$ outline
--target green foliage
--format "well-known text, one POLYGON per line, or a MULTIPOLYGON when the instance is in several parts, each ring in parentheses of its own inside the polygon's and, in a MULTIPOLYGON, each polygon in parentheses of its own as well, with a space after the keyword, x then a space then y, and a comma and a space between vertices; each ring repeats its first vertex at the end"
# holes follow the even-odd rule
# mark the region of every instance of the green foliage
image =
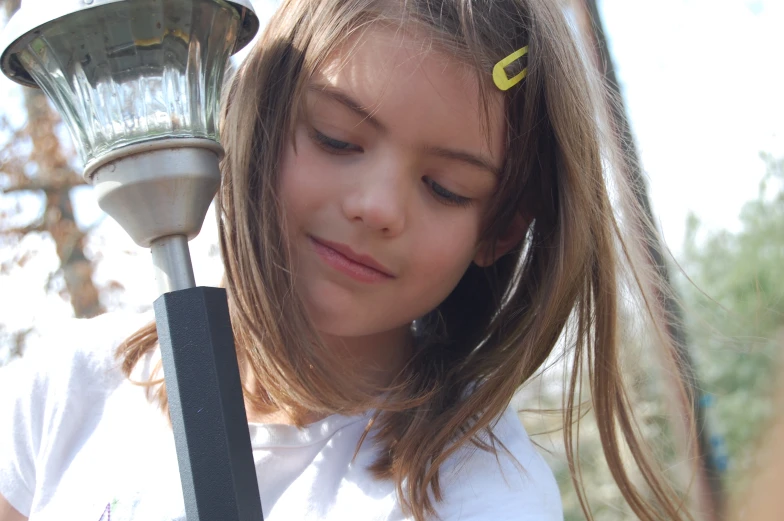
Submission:
POLYGON ((784 159, 776 160, 764 154, 768 172, 760 185, 759 197, 745 205, 740 215, 741 229, 737 232, 720 231, 699 238, 700 226, 696 217, 690 217, 683 259, 684 271, 692 277, 693 284, 682 280, 680 285, 685 304, 690 347, 694 355, 703 390, 711 399, 705 400, 710 426, 720 453, 725 452, 729 463, 725 479, 725 487, 730 494, 741 488, 741 477, 751 464, 755 442, 763 431, 772 412, 771 389, 779 351, 782 345, 782 327, 784 323, 784 159))
MULTIPOLYGON (((650 337, 632 325, 622 331, 626 375, 633 402, 633 407, 641 433, 668 478, 675 483, 686 483, 690 466, 677 453, 673 436, 673 416, 679 412, 669 408, 665 391, 668 382, 657 366, 658 362, 645 340, 650 337)), ((633 521, 637 519, 617 486, 606 462, 594 415, 589 404, 585 403, 579 427, 579 465, 586 499, 595 521, 633 521)), ((521 418, 533 440, 543 448, 543 454, 554 473, 560 488, 564 511, 564 521, 581 521, 585 520, 566 460, 561 426, 563 419, 560 414, 545 414, 523 413, 521 418)), ((542 377, 549 381, 548 391, 538 396, 539 407, 553 409, 560 408, 563 389, 559 382, 558 369, 542 377)), ((644 481, 633 467, 631 455, 624 451, 624 459, 633 481, 645 493, 644 481)), ((622 323, 635 324, 631 309, 624 307, 622 323)), ((588 380, 583 382, 583 399, 588 400, 588 380)))
MULTIPOLYGON (((770 391, 784 338, 784 188, 784 161, 763 156, 769 170, 761 184, 758 198, 747 203, 742 210, 739 230, 703 233, 695 216, 689 219, 686 243, 680 260, 689 280, 682 274, 677 282, 677 290, 683 302, 688 336, 687 346, 697 371, 714 451, 721 468, 723 457, 728 463, 724 476, 725 490, 729 495, 742 492, 742 476, 752 463, 756 441, 764 431, 772 411, 770 391)), ((673 434, 680 411, 672 408, 673 398, 667 393, 672 384, 648 341, 652 336, 635 316, 640 311, 634 302, 620 309, 622 315, 625 367, 634 402, 634 410, 644 437, 653 449, 658 460, 678 490, 687 491, 692 469, 687 459, 679 453, 673 434)), ((586 498, 597 521, 632 521, 636 518, 625 503, 604 461, 601 443, 589 410, 580 427, 580 457, 586 498)), ((564 504, 565 521, 579 521, 584 519, 565 459, 558 416, 522 414, 522 418, 533 438, 548 451, 546 457, 558 480, 564 504), (536 432, 551 432, 537 437, 536 432)), ((540 407, 559 408, 562 389, 558 384, 559 374, 549 374, 549 391, 539 396, 540 407)), ((641 485, 639 477, 632 471, 633 479, 641 485)))

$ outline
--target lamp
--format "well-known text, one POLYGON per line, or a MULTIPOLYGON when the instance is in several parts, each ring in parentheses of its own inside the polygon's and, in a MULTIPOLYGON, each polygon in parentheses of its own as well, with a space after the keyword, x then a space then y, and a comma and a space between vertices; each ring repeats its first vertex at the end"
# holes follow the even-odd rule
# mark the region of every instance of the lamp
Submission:
POLYGON ((218 162, 223 152, 217 140, 220 90, 229 54, 247 44, 259 27, 248 0, 27 0, 8 23, 0 39, 0 67, 10 78, 25 85, 41 87, 63 117, 85 164, 84 176, 94 186, 100 207, 119 222, 138 245, 152 248, 160 293, 195 286, 186 240, 197 235, 219 183, 218 162))
POLYGON ((249 0, 25 0, 0 35, 0 68, 10 79, 27 86, 41 88, 60 113, 73 138, 85 165, 84 176, 95 188, 100 207, 119 222, 137 244, 151 249, 161 296, 155 303, 156 319, 188 519, 261 520, 261 508, 224 289, 195 287, 187 241, 197 235, 220 182, 219 106, 221 86, 229 55, 249 43, 260 26, 249 0))

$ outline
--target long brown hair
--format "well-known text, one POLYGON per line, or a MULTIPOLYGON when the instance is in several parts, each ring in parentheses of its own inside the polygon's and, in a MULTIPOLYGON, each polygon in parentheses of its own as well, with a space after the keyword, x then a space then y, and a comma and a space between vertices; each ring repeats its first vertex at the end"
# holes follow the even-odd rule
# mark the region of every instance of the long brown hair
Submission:
MULTIPOLYGON (((624 241, 610 202, 602 154, 607 148, 598 122, 605 107, 598 80, 586 66, 558 3, 549 0, 285 0, 259 42, 231 80, 226 99, 222 129, 224 146, 223 181, 218 197, 220 238, 238 357, 255 385, 246 389, 248 404, 260 411, 286 410, 301 425, 307 412, 353 414, 373 407, 379 411, 374 420, 374 438, 385 447, 372 469, 379 478, 394 479, 402 505, 419 521, 434 513, 434 502, 440 500, 439 465, 466 442, 494 452, 496 446, 480 441, 479 434, 492 432, 491 423, 509 404, 514 392, 543 366, 567 328, 572 331, 571 375, 565 401, 565 434, 567 454, 584 511, 591 518, 579 479, 572 429, 584 367, 588 370, 593 405, 608 465, 632 509, 643 520, 689 518, 647 454, 635 425, 619 365, 618 312, 621 265, 632 259, 636 241, 624 241), (528 67, 525 81, 505 93, 507 150, 499 184, 485 221, 483 237, 493 245, 506 230, 516 213, 532 219, 522 244, 487 268, 472 265, 446 300, 413 325, 418 349, 404 371, 378 402, 379 390, 345 383, 338 363, 320 341, 295 291, 283 229, 282 210, 276 194, 281 156, 292 131, 308 80, 340 44, 376 22, 421 29, 434 48, 470 65, 478 77, 482 99, 487 104, 493 64, 526 45, 529 54, 516 65, 528 67), (633 482, 620 454, 625 443, 648 488, 644 494, 633 482)), ((120 350, 127 371, 157 343, 153 324, 127 340, 120 350)), ((652 322, 662 320, 647 296, 652 275, 633 272, 652 322)), ((617 185, 619 197, 625 195, 622 183, 617 185)))

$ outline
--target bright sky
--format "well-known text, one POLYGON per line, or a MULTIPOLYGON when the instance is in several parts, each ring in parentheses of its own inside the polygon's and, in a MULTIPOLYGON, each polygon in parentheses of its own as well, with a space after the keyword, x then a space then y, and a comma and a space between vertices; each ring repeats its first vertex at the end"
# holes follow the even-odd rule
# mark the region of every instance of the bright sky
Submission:
MULTIPOLYGON (((755 197, 765 167, 758 154, 763 151, 784 157, 784 70, 781 66, 781 53, 784 48, 784 3, 780 0, 604 0, 600 5, 645 171, 649 179, 654 208, 667 242, 676 253, 681 246, 687 212, 694 212, 709 229, 735 228, 742 203, 755 197)), ((39 238, 30 237, 24 245, 40 252, 21 270, 15 270, 12 277, 0 276, 0 295, 20 298, 0 298, 0 324, 13 331, 55 316, 68 316, 71 312, 68 303, 57 297, 47 297, 43 287, 47 274, 58 266, 52 247, 39 238)), ((101 221, 89 250, 102 256, 96 276, 99 282, 118 280, 126 289, 110 303, 110 307, 147 308, 156 296, 148 252, 135 246, 111 219, 101 221)), ((216 235, 211 212, 201 235, 191 245, 197 284, 216 285, 219 278, 219 262, 214 250, 216 235)), ((94 222, 100 214, 89 189, 76 195, 77 218, 86 223, 94 222)), ((263 20, 268 18, 277 2, 273 0, 255 0, 254 4, 263 20)), ((21 98, 9 91, 4 109, 12 118, 21 98)), ((0 78, 0 91, 7 92, 11 84, 0 78)), ((0 251, 0 262, 9 258, 14 252, 0 251)), ((63 282, 55 277, 53 287, 61 287, 63 282)))
POLYGON ((756 197, 759 183, 766 169, 759 152, 767 152, 779 157, 784 156, 784 71, 780 54, 784 48, 784 2, 777 0, 604 0, 600 5, 644 169, 648 176, 654 209, 668 244, 676 253, 682 244, 686 216, 693 211, 709 229, 737 229, 739 211, 744 202, 756 197))

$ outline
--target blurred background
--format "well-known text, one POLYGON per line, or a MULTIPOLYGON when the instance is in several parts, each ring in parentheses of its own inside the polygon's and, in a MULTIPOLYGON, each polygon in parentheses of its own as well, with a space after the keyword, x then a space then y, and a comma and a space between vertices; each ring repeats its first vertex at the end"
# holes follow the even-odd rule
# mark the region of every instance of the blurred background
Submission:
MULTIPOLYGON (((627 357, 641 426, 674 480, 681 484, 700 520, 743 518, 751 477, 771 455, 766 438, 784 403, 774 400, 779 353, 784 342, 784 70, 780 64, 784 41, 784 1, 774 0, 560 0, 576 31, 583 36, 588 54, 616 75, 656 223, 671 254, 667 268, 683 307, 684 347, 694 371, 695 399, 707 449, 707 466, 690 479, 698 454, 684 455, 678 418, 684 412, 668 393, 677 374, 651 351, 629 318, 627 357), (591 11, 606 35, 606 54, 590 16, 591 11)), ((148 250, 139 249, 116 223, 103 215, 81 177, 81 168, 66 130, 39 91, 20 87, 2 77, 0 81, 0 282, 0 365, 24 354, 26 339, 52 322, 73 317, 89 317, 115 310, 148 311, 156 294, 148 250)), ((598 435, 587 423, 581 430, 582 473, 596 520, 634 520, 603 463, 598 435)), ((583 519, 569 476, 557 427, 559 416, 524 411, 522 420, 546 453, 560 481, 568 521, 583 519)), ((200 236, 190 243, 196 278, 199 285, 218 285, 221 275, 216 229, 211 211, 200 236)), ((516 402, 523 409, 560 407, 561 374, 545 375, 523 388, 516 402)), ((277 0, 255 0, 253 5, 264 22, 277 6, 277 0)), ((3 21, 18 8, 19 0, 0 0, 3 21)))

